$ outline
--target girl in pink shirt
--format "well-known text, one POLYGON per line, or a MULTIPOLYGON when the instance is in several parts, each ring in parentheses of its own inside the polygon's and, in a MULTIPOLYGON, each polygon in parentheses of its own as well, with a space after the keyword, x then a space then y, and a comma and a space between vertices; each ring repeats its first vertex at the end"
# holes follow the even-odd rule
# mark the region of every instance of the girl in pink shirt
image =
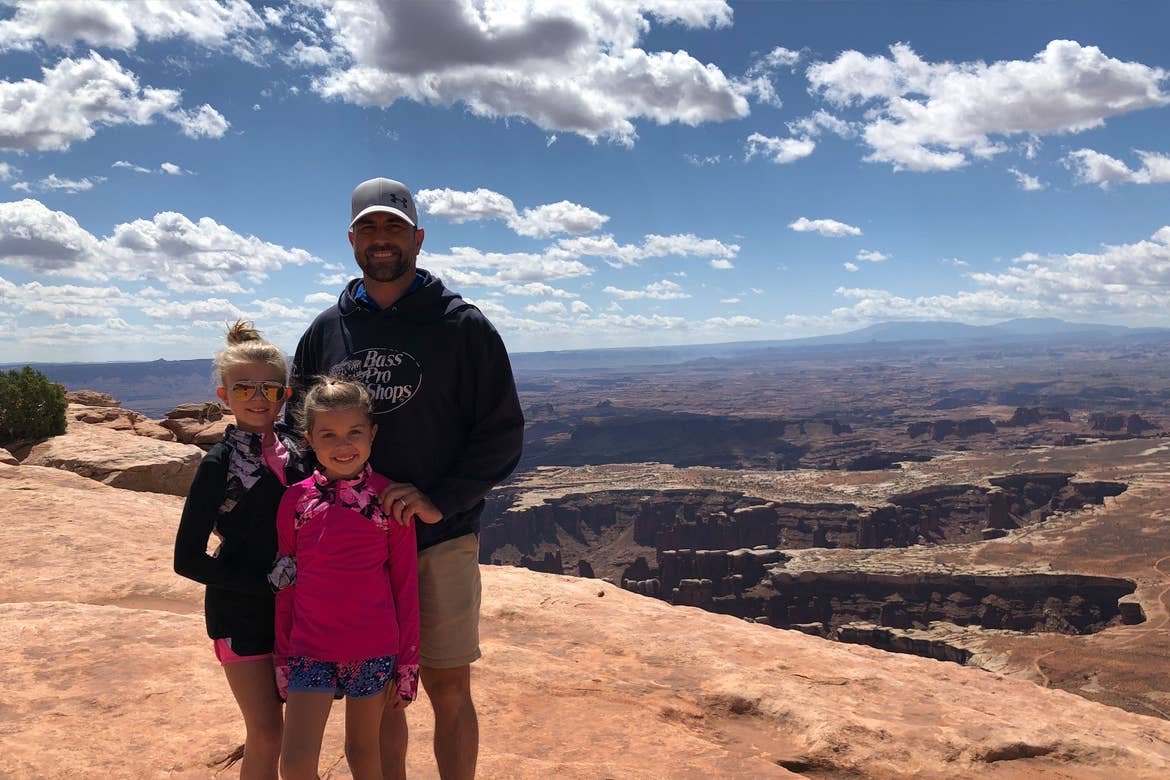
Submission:
POLYGON ((305 436, 320 465, 311 477, 287 488, 277 512, 278 560, 268 579, 277 588, 275 653, 278 687, 288 695, 280 767, 284 779, 316 778, 323 732, 334 698, 346 697, 346 755, 353 777, 381 780, 379 733, 383 709, 406 707, 417 692, 419 618, 416 539, 412 523, 397 524, 382 510, 377 496, 391 481, 371 470, 367 463, 377 426, 373 424, 369 394, 363 385, 324 377, 307 392, 301 414, 305 436))

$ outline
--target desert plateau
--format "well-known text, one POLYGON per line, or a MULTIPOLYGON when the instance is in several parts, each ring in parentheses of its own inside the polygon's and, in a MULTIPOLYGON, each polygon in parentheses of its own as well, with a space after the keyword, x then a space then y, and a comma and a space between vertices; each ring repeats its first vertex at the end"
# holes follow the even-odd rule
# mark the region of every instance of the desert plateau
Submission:
MULTIPOLYGON (((516 374, 528 422, 525 460, 513 478, 490 494, 481 529, 484 658, 474 668, 482 733, 482 777, 1155 778, 1170 776, 1170 545, 1164 496, 1170 483, 1165 340, 878 343, 852 347, 751 348, 671 362, 616 356, 517 358, 516 374)), ((204 636, 200 587, 172 573, 171 549, 186 486, 205 448, 220 436, 231 415, 197 398, 156 420, 126 408, 108 394, 73 389, 65 435, 0 452, 0 613, 0 660, 14 685, 0 708, 0 778, 231 777, 215 763, 242 741, 243 725, 204 636)), ((410 776, 435 777, 426 703, 411 707, 410 776)), ((322 777, 347 777, 338 716, 327 731, 322 777)))

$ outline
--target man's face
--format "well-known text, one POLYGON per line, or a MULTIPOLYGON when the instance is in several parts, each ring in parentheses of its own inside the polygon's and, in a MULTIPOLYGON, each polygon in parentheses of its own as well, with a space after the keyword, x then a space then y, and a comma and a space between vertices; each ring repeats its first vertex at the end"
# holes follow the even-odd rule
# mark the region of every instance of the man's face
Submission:
POLYGON ((414 275, 417 255, 423 241, 424 231, 416 229, 398 215, 387 212, 372 212, 364 216, 355 223, 349 234, 349 239, 354 250, 355 260, 366 278, 383 283, 395 281, 407 274, 414 275))

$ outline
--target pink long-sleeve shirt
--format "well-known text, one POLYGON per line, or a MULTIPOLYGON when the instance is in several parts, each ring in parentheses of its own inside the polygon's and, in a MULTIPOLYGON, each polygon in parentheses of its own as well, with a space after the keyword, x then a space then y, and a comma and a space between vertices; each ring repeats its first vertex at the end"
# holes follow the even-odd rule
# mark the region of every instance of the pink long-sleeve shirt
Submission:
MULTIPOLYGON (((390 655, 396 655, 398 692, 402 698, 414 699, 417 687, 419 619, 417 552, 414 526, 397 524, 378 511, 370 518, 338 501, 320 504, 318 488, 312 477, 287 488, 277 512, 278 556, 296 556, 296 582, 277 593, 275 651, 279 660, 302 656, 321 661, 349 662, 390 655)), ((390 481, 370 471, 366 491, 357 499, 367 505, 390 481)), ((339 480, 331 486, 352 499, 355 480, 339 480)))

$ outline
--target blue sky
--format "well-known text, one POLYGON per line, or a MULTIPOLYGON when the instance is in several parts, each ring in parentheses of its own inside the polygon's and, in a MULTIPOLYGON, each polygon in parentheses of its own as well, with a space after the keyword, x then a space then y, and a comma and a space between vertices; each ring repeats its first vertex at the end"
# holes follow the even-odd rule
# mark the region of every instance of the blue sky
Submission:
POLYGON ((356 270, 345 234, 352 186, 373 175, 397 178, 414 189, 427 235, 420 263, 482 307, 514 351, 789 338, 845 331, 879 321, 946 319, 981 324, 1022 316, 1170 327, 1170 3, 1122 3, 726 3, 721 0, 432 0, 426 3, 367 0, 174 0, 148 5, 133 0, 0 2, 0 362, 205 358, 220 347, 225 322, 246 316, 286 350, 356 270))

